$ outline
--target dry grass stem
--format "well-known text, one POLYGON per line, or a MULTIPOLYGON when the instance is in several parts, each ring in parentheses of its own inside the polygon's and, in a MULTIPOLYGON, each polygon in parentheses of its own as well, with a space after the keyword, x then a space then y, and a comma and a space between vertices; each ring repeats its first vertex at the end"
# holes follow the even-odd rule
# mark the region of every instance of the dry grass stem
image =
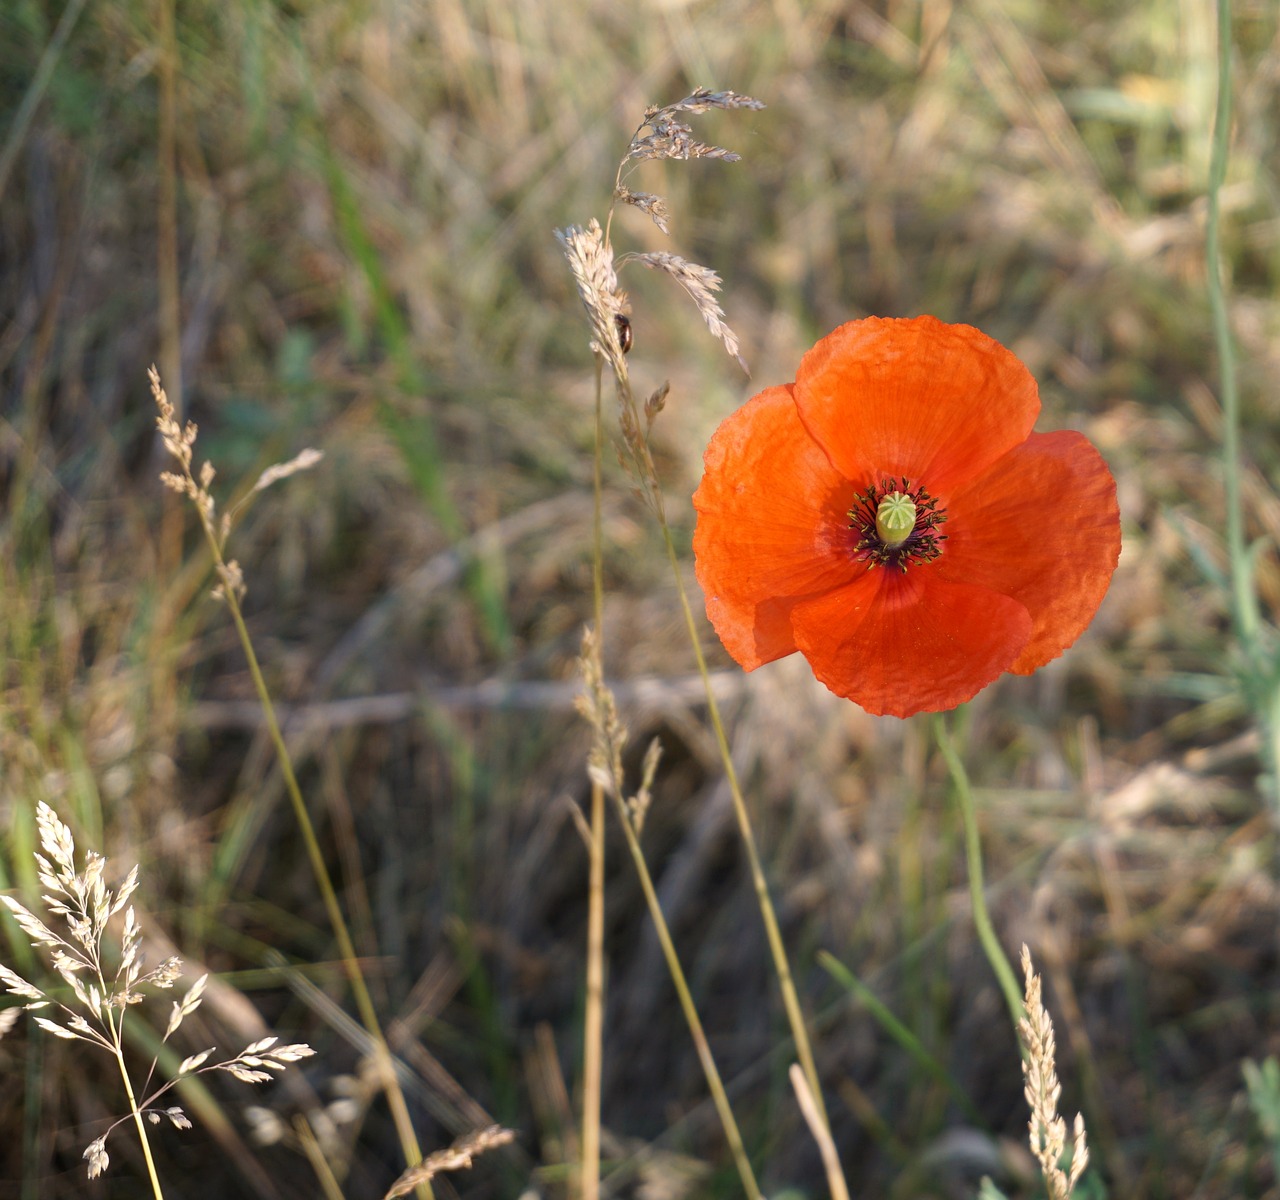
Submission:
MULTIPOLYGON (((422 1157, 413 1124, 343 913, 310 816, 239 603, 246 587, 238 563, 224 559, 224 547, 232 526, 229 513, 214 527, 215 504, 209 490, 215 473, 207 461, 200 469, 198 484, 191 471, 197 427, 189 422, 181 429, 154 366, 148 371, 152 393, 158 408, 157 426, 166 448, 181 466, 181 473, 165 473, 161 476, 166 485, 194 500, 219 579, 214 595, 227 603, 258 697, 294 813, 364 1025, 374 1042, 374 1055, 406 1162, 416 1162, 422 1157)), ((252 496, 273 482, 315 464, 319 453, 308 449, 273 472, 269 467, 248 495, 252 496)), ((430 1182, 423 1181, 418 1188, 422 1200, 431 1200, 430 1182)))
POLYGON ((484 1129, 465 1135, 457 1140, 448 1148, 435 1152, 418 1164, 406 1170, 385 1194, 383 1200, 391 1200, 406 1195, 441 1172, 468 1169, 473 1165, 473 1160, 481 1154, 511 1142, 515 1137, 514 1131, 493 1125, 484 1129))
POLYGON ((849 1200, 849 1193, 832 1135, 816 1104, 804 1072, 798 1063, 793 1063, 789 1069, 789 1078, 805 1121, 819 1149, 831 1194, 833 1200, 849 1200))
POLYGON ((1056 1109, 1062 1088, 1055 1072, 1055 1035, 1051 1019, 1042 1002, 1040 977, 1033 973, 1029 949, 1023 944, 1021 962, 1025 978, 1025 1015, 1019 1027, 1027 1052, 1023 1065, 1026 1098, 1031 1110, 1029 1126, 1031 1150, 1041 1166, 1051 1200, 1068 1200, 1089 1162, 1083 1118, 1079 1113, 1074 1120, 1072 1152, 1068 1171, 1064 1173, 1060 1165, 1066 1144, 1066 1124, 1056 1109))

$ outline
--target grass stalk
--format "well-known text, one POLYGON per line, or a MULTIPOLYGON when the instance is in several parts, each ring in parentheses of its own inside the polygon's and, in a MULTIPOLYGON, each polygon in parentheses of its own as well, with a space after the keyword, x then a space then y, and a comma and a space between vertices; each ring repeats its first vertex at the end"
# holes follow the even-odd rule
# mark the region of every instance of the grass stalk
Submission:
MULTIPOLYGON (((422 1154, 388 1046, 379 1021, 309 813, 302 795, 288 750, 233 587, 228 584, 224 592, 263 712, 285 785, 326 910, 363 1024, 373 1040, 375 1060, 407 1165, 414 1166, 422 1160, 422 1154)), ((221 554, 211 530, 206 527, 206 537, 221 569, 221 554)), ((425 1180, 418 1184, 417 1194, 425 1200, 432 1197, 431 1184, 425 1180)))
MULTIPOLYGON (((177 175, 176 158, 178 49, 175 24, 174 0, 160 0, 158 7, 159 52, 156 63, 158 92, 157 167, 157 274, 159 353, 162 375, 173 398, 180 421, 185 409, 181 346, 181 305, 177 218, 177 175)), ((162 516, 160 545, 165 574, 171 574, 182 553, 182 516, 178 505, 167 503, 162 516)), ((167 691, 172 692, 172 678, 163 681, 167 691)))
POLYGON ((1273 813, 1280 816, 1280 669, 1254 671, 1255 664, 1268 661, 1267 648, 1261 644, 1262 625, 1252 563, 1245 537, 1242 485, 1240 406, 1234 340, 1231 332, 1221 254, 1221 191, 1229 162, 1232 113, 1231 63, 1232 43, 1231 0, 1217 0, 1218 85, 1207 193, 1206 246, 1206 284, 1218 357, 1223 430, 1222 441, 1226 544, 1230 569, 1232 619, 1244 666, 1247 698, 1261 725, 1264 761, 1269 767, 1273 813))
MULTIPOLYGON (((751 1164, 677 953, 622 790, 620 778, 611 790, 623 831, 678 999, 747 1200, 763 1200, 751 1164)), ((597 1076, 594 1098, 590 1092, 592 1038, 600 1039, 602 1029, 591 1026, 593 1000, 603 1016, 603 822, 597 822, 597 798, 603 799, 603 787, 592 779, 591 863, 592 903, 599 902, 601 929, 599 946, 594 942, 589 913, 586 1053, 584 1057, 584 1099, 582 1164, 584 1197, 589 1186, 598 1194, 599 1166, 599 1081, 597 1076), (599 962, 593 966, 599 973, 599 991, 592 987, 593 956, 598 950, 599 962), (593 1163, 589 1161, 588 1133, 595 1138, 593 1163), (596 883, 596 870, 600 871, 599 887, 596 883)), ((593 475, 594 497, 593 530, 593 602, 596 636, 591 650, 598 678, 603 681, 603 574, 602 471, 604 440, 602 405, 603 362, 598 354, 595 360, 595 415, 593 475)), ((628 388, 627 380, 619 378, 619 387, 628 388)), ((654 507, 661 514, 660 495, 654 507)))
MULTIPOLYGON (((604 791, 599 781, 592 780, 590 822, 586 996, 584 1027, 580 1193, 582 1200, 598 1200, 600 1175, 600 1132, 603 1044, 604 970, 604 791)), ((598 646, 603 632, 602 446, 603 442, 602 391, 603 365, 598 355, 595 361, 595 392, 593 486, 593 543, 592 552, 593 606, 598 646)))
POLYGON ((849 991, 851 997, 865 1007, 879 1027, 934 1080, 946 1089, 952 1100, 976 1129, 985 1126, 985 1119, 943 1063, 931 1052, 917 1035, 889 1009, 866 984, 828 951, 819 951, 818 962, 836 982, 849 991))
POLYGON ((1240 409, 1234 343, 1231 333, 1222 272, 1220 236, 1221 217, 1220 194, 1229 160, 1231 113, 1230 57, 1231 53, 1231 0, 1218 0, 1218 89, 1207 195, 1206 246, 1208 296, 1219 363, 1221 400, 1223 411, 1223 454, 1226 534, 1232 589, 1232 611, 1238 637, 1246 647, 1258 636, 1259 614, 1245 539, 1240 460, 1240 409))
POLYGON ((849 1200, 849 1193, 832 1135, 826 1123, 820 1116, 803 1072, 797 1064, 792 1064, 788 1074, 803 1116, 818 1146, 831 1194, 832 1200, 849 1200))
POLYGON ((994 930, 986 903, 983 862, 974 801, 967 773, 950 735, 944 714, 935 713, 931 719, 937 743, 948 768, 963 820, 972 912, 979 939, 1005 998, 1016 1031, 1024 1015, 1021 988, 994 930))
POLYGON ((107 1019, 110 1024, 111 1039, 115 1057, 125 1090, 131 1114, 137 1130, 153 1194, 156 1200, 163 1200, 163 1195, 146 1130, 146 1125, 136 1099, 129 1073, 123 1057, 123 1009, 120 1022, 118 1026, 110 1008, 106 1008, 107 1019))
POLYGON ((750 816, 740 787, 695 621, 681 573, 675 544, 664 513, 659 509, 659 520, 682 611, 699 672, 704 682, 709 717, 726 777, 755 892, 798 1058, 808 1084, 816 1110, 829 1132, 830 1126, 806 1024, 761 862, 750 816))
POLYGON ((653 921, 660 945, 714 1103, 742 1184, 747 1200, 763 1200, 725 1090, 682 968, 633 824, 622 797, 615 793, 614 797, 629 850, 653 921))
MULTIPOLYGON (((412 1169, 422 1163, 422 1155, 393 1062, 304 798, 239 602, 242 581, 238 566, 224 559, 223 543, 230 530, 230 515, 224 517, 221 537, 214 526, 214 502, 207 489, 215 474, 208 461, 201 470, 201 483, 197 483, 191 472, 192 450, 197 430, 192 423, 181 431, 154 366, 150 372, 152 391, 160 411, 158 426, 167 448, 181 467, 182 475, 165 474, 163 481, 193 499, 220 584, 251 676, 286 789, 357 1005, 362 1023, 370 1036, 377 1073, 387 1098, 407 1166, 412 1169)), ((422 1177, 414 1189, 421 1200, 434 1200, 430 1181, 422 1177)))
POLYGON ((581 1181, 581 1200, 598 1200, 600 1172, 600 1124, 603 1048, 604 970, 604 820, 605 816, 604 789, 593 780, 591 793, 587 953, 582 1102, 581 1181))

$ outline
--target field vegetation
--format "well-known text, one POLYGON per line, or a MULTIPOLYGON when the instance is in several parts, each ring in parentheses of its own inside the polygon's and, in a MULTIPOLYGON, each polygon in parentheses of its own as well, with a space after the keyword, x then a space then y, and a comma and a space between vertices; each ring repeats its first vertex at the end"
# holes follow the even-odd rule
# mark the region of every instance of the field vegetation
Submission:
MULTIPOLYGON (((183 958, 177 989, 130 1010, 124 1054, 164 1078, 209 1045, 227 1060, 268 1036, 315 1050, 264 1087, 211 1071, 172 1089, 194 1128, 150 1131, 156 1173, 170 1197, 382 1197, 406 1165, 405 1116, 422 1155, 496 1124, 516 1134, 418 1191, 526 1200, 581 1196, 592 729, 577 710, 583 627, 592 624, 595 368, 581 304, 555 230, 606 217, 617 164, 646 109, 709 87, 757 97, 766 107, 695 115, 697 134, 741 159, 642 162, 630 184, 668 198, 671 234, 624 207, 610 229, 617 252, 670 250, 716 271, 749 379, 666 274, 630 270, 631 377, 641 398, 670 381, 650 447, 813 1045, 834 1141, 852 1196, 882 1200, 1045 1195, 1029 1146, 1018 1038, 973 924, 962 818, 927 718, 874 717, 824 690, 798 655, 744 674, 702 618, 690 547, 703 450, 718 423, 759 388, 791 380, 803 351, 847 319, 924 314, 976 326, 1016 352, 1040 382, 1043 429, 1080 429, 1101 450, 1117 480, 1125 546, 1107 598, 1080 642, 1033 677, 1004 676, 949 719, 978 809, 992 922, 1010 960, 1029 946, 1055 1027, 1063 1114, 1084 1113, 1091 1159, 1075 1196, 1155 1200, 1280 1197, 1280 799, 1270 750, 1280 715, 1280 170, 1280 7, 1268 0, 1234 4, 1220 237, 1242 449, 1224 468, 1224 375, 1205 242, 1220 70, 1213 0, 773 0, 233 0, 7 0, 0 15, 0 888, 39 910, 37 803, 47 803, 118 887, 137 863, 136 909, 148 965, 183 958), (157 431, 151 364, 194 443, 243 584, 243 640, 195 505, 159 480, 176 465, 157 431), (355 961, 398 1071, 400 1102, 349 976, 355 961), (207 971, 203 1000, 162 1047, 169 1006, 207 971), (321 460, 255 493, 260 473, 309 447, 321 460), (1249 572, 1232 551, 1228 479, 1240 494, 1249 572), (355 951, 345 955, 328 900, 337 900, 355 951), (277 743, 260 699, 258 670, 280 726, 277 743), (292 776, 316 837, 299 827, 292 776), (1242 626, 1241 579, 1257 605, 1242 626)), ((795 1052, 661 531, 609 446, 601 499, 604 669, 628 735, 622 763, 634 788, 652 738, 663 745, 640 841, 760 1188, 774 1200, 828 1195, 823 1163, 788 1076, 795 1052)), ((743 1195, 619 822, 605 824, 601 1195, 652 1200, 743 1195)), ((148 1195, 147 1163, 131 1122, 111 1134, 109 1169, 88 1185, 83 1151, 129 1108, 113 1059, 21 1019, 0 1040, 0 1198, 148 1195)), ((0 961, 51 996, 72 995, 17 923, 0 915, 0 961)))

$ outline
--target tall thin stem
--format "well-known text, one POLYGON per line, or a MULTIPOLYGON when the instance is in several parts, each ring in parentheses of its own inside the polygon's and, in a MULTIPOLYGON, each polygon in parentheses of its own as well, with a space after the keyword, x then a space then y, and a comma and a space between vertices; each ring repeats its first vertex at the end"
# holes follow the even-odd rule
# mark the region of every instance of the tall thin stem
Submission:
MULTIPOLYGON (((762 1200, 748 1156, 664 916, 622 789, 624 780, 616 777, 610 790, 670 974, 747 1200, 762 1200)), ((603 576, 602 469, 604 440, 601 391, 604 362, 597 355, 594 465, 593 598, 596 637, 590 651, 598 679, 603 681, 603 576)), ((591 1066, 584 1061, 583 1170, 585 1190, 588 1178, 598 1185, 598 1139, 595 1148, 594 1174, 588 1174, 588 1122, 593 1113, 588 1101, 591 1066)), ((645 481, 646 497, 652 500, 664 532, 666 525, 653 473, 645 469, 647 449, 641 442, 640 478, 645 481)), ((603 843, 596 855, 595 844, 598 833, 595 804, 604 792, 593 778, 592 803, 592 889, 595 894, 595 869, 603 870, 603 843)), ((592 962, 588 960, 588 1013, 587 1054, 591 1051, 592 962)), ((621 375, 617 380, 624 405, 632 405, 628 379, 621 375)), ((603 1000, 603 954, 601 945, 601 975, 600 1008, 603 1000)), ((601 875, 599 894, 603 921, 603 879, 601 875)), ((589 956, 593 947, 589 913, 589 956)), ((598 1099, 595 1118, 598 1122, 598 1099)))
POLYGON ((725 1090, 683 971, 634 827, 622 798, 614 796, 620 820, 669 972, 687 1023, 745 1193, 749 1200, 763 1200, 760 1192, 725 1090))
POLYGON ((983 865, 979 832, 974 801, 967 773, 948 731, 944 714, 932 715, 932 722, 938 746, 948 767, 963 819, 972 911, 978 936, 1006 1000, 1016 1030, 1023 1016, 1022 994, 1012 967, 1000 944, 992 924, 986 903, 983 865))
POLYGON ((1231 573, 1233 614, 1239 639, 1247 646, 1258 633, 1259 615, 1245 543, 1240 463, 1240 411, 1234 343, 1230 328, 1223 278, 1220 237, 1220 195, 1228 164, 1232 105, 1230 71, 1232 21, 1230 0, 1218 0, 1218 90, 1207 196, 1206 244, 1208 296, 1219 361, 1221 402, 1223 410, 1223 452, 1226 534, 1231 573))
POLYGON ((747 858, 752 881, 797 1053, 817 1111, 828 1131, 830 1126, 806 1025, 762 866, 749 814, 740 787, 694 618, 682 577, 674 541, 664 515, 659 513, 660 523, 688 634, 705 688, 709 715, 724 769, 747 858))
POLYGON ((146 1124, 138 1105, 123 1054, 123 1010, 118 1027, 113 1013, 108 1007, 107 1014, 114 1054, 124 1085, 130 1109, 138 1134, 143 1152, 149 1178, 156 1200, 163 1200, 163 1195, 146 1131, 146 1124))
MULTIPOLYGON (((422 1161, 422 1154, 388 1046, 358 960, 348 928, 294 770, 293 764, 233 588, 227 584, 224 593, 246 658, 295 816, 356 1002, 362 1022, 372 1038, 380 1080, 386 1095, 407 1165, 412 1166, 422 1161)), ((427 1200, 433 1195, 429 1180, 418 1184, 418 1194, 427 1200)))
MULTIPOLYGON (((590 821, 586 995, 584 1025, 580 1194, 583 1200, 598 1200, 600 1176, 600 1131, 603 1046, 604 974, 604 872, 605 858, 604 825, 605 811, 603 787, 592 779, 590 821)), ((592 557, 593 603, 598 653, 603 653, 603 577, 602 470, 603 427, 602 412, 602 361, 597 355, 595 374, 595 448, 593 470, 593 544, 592 557)))
MULTIPOLYGON (((177 220, 177 169, 176 165, 178 50, 175 22, 175 0, 160 0, 158 11, 159 52, 156 64, 158 87, 157 171, 158 179, 157 212, 157 266, 158 320, 162 374, 173 397, 175 409, 181 415, 186 409, 181 352, 181 307, 177 220)), ((168 569, 172 569, 180 557, 182 541, 182 520, 179 505, 165 504, 161 530, 161 551, 168 569)), ((170 677, 165 683, 170 692, 174 684, 170 677)))
MULTIPOLYGON (((1227 550, 1230 567, 1232 616, 1240 653, 1250 666, 1267 657, 1260 645, 1262 622, 1245 535, 1241 474, 1240 409, 1234 341, 1231 331, 1221 252, 1221 194, 1229 160, 1232 111, 1231 67, 1232 17, 1230 0, 1217 0, 1218 90, 1207 193, 1206 248, 1208 296, 1219 362, 1220 388, 1223 416, 1223 468, 1227 550)), ((1280 678, 1274 669, 1267 674, 1245 680, 1250 704, 1255 708, 1263 737, 1263 757, 1270 767, 1273 810, 1280 815, 1280 678)))

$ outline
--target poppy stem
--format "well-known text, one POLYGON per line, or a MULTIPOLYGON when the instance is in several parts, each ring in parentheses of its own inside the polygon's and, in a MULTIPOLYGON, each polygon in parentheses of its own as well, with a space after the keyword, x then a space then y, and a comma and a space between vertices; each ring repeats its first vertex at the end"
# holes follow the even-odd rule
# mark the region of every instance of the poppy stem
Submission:
POLYGON ((932 717, 935 738, 949 771, 963 820, 972 909, 976 931, 1006 1000, 1016 1032, 1024 1015, 1022 993, 1011 965, 993 928, 985 898, 984 873, 975 805, 966 770, 951 738, 944 714, 936 713, 932 717))

